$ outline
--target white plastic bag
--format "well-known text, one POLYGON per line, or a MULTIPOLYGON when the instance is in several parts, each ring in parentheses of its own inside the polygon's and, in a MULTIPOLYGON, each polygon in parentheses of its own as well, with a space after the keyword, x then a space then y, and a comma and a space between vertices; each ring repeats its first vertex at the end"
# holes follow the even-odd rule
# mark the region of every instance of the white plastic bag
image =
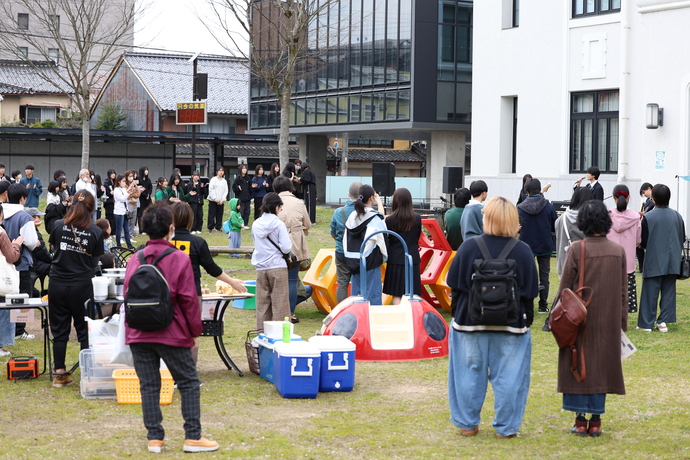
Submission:
POLYGON ((131 351, 130 346, 125 344, 125 314, 122 310, 119 319, 119 327, 114 351, 110 362, 124 364, 133 368, 133 357, 131 351))

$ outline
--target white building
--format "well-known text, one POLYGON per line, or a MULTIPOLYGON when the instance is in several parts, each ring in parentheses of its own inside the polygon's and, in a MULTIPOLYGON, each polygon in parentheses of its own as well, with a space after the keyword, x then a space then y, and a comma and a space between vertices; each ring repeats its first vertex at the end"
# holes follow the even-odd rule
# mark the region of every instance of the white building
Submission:
MULTIPOLYGON (((672 190, 671 206, 688 216, 687 182, 675 176, 690 176, 690 62, 687 45, 690 41, 690 2, 683 0, 579 0, 555 2, 521 2, 517 0, 488 0, 474 3, 473 72, 472 175, 465 183, 480 177, 488 182, 490 194, 517 198, 523 174, 528 173, 553 186, 546 196, 552 200, 569 200, 573 184, 589 166, 596 165, 603 171, 600 180, 608 197, 616 183, 626 183, 635 198, 643 182, 667 184, 672 190), (653 129, 646 128, 646 109, 651 102, 663 107, 663 126, 653 129)), ((634 198, 630 204, 636 210, 640 201, 634 198)))

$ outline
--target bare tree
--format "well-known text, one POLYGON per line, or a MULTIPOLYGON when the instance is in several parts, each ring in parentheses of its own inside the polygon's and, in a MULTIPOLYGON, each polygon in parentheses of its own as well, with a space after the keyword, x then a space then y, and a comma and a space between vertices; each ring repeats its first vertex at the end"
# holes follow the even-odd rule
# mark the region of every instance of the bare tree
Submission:
POLYGON ((214 29, 207 25, 209 31, 221 45, 234 55, 239 55, 247 60, 253 78, 261 80, 275 96, 280 106, 279 163, 284 166, 289 160, 288 147, 290 104, 294 82, 298 77, 298 69, 306 68, 311 72, 316 70, 302 64, 308 62, 314 63, 313 57, 315 53, 323 54, 324 50, 308 44, 309 27, 317 23, 320 14, 331 6, 337 4, 337 0, 206 0, 213 10, 214 20, 223 30, 223 37, 218 36, 214 29), (234 29, 235 24, 239 26, 241 34, 234 29), (227 20, 228 15, 232 21, 227 20))
POLYGON ((112 67, 116 59, 123 50, 132 47, 135 20, 147 5, 135 0, 2 0, 0 15, 5 16, 0 21, 0 47, 26 63, 44 80, 62 88, 68 87, 73 93, 73 109, 82 116, 82 145, 81 168, 88 168, 91 102, 92 92, 107 75, 107 70, 112 67), (58 72, 46 72, 46 66, 37 65, 37 61, 54 61, 58 67, 58 72), (28 53, 24 54, 20 47, 28 48, 28 53))

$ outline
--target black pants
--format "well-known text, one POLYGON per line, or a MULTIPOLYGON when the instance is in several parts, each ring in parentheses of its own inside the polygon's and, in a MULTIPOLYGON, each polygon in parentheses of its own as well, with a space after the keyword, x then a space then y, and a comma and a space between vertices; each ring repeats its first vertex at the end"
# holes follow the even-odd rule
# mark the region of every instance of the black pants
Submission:
POLYGON ((247 226, 249 222, 250 213, 251 205, 251 201, 240 201, 240 213, 242 214, 243 222, 244 220, 244 225, 247 226))
POLYGON ((262 205, 263 197, 254 197, 254 220, 256 221, 261 215, 262 214, 260 209, 262 205))
POLYGON ((192 202, 190 205, 193 212, 194 218, 193 225, 191 231, 201 231, 202 227, 203 213, 203 203, 196 203, 192 202))
POLYGON ((549 281, 550 267, 550 263, 551 255, 545 255, 543 256, 536 256, 537 261, 539 269, 539 285, 544 287, 539 292, 539 300, 538 304, 541 309, 548 308, 549 281))
MULTIPOLYGON (((25 271, 19 271, 19 292, 28 294, 31 297, 33 293, 33 286, 31 274, 30 270, 25 271)), ((26 332, 25 328, 27 323, 15 323, 15 336, 19 336, 26 332)))
POLYGON ((645 256, 645 249, 641 248, 642 247, 637 247, 636 250, 636 254, 639 264, 639 268, 640 274, 643 270, 643 268, 645 256))
POLYGON ((209 201, 208 218, 207 227, 210 232, 215 228, 216 230, 221 231, 222 229, 222 222, 223 218, 224 206, 212 201, 209 201))
POLYGON ((111 234, 115 232, 116 226, 114 212, 114 203, 105 202, 104 205, 105 213, 105 217, 108 221, 110 224, 111 230, 111 234))
POLYGON ((90 306, 93 302, 93 286, 89 278, 89 283, 81 285, 67 284, 61 284, 55 281, 51 281, 48 288, 50 329, 53 336, 53 352, 55 369, 65 369, 65 359, 72 321, 82 350, 88 348, 88 339, 87 324, 84 318, 86 314, 85 306, 90 306))

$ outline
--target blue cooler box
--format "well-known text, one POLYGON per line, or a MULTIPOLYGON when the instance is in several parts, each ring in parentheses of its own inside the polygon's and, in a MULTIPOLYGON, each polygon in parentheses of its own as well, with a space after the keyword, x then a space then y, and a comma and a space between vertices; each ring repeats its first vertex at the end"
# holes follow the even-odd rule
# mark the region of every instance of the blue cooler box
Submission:
POLYGON ((274 344, 274 384, 283 398, 316 398, 318 394, 321 358, 320 350, 314 345, 303 341, 297 341, 288 343, 278 342, 274 344))
MULTIPOLYGON (((274 383, 274 361, 273 354, 274 344, 283 340, 281 339, 268 338, 264 333, 258 335, 259 351, 260 377, 271 383, 274 383)), ((291 337, 291 341, 302 341, 302 337, 294 334, 291 337)))
POLYGON ((354 388, 355 374, 355 357, 356 347, 353 342, 342 336, 328 335, 311 337, 308 342, 315 345, 321 351, 321 364, 319 392, 341 391, 350 391, 354 388))

